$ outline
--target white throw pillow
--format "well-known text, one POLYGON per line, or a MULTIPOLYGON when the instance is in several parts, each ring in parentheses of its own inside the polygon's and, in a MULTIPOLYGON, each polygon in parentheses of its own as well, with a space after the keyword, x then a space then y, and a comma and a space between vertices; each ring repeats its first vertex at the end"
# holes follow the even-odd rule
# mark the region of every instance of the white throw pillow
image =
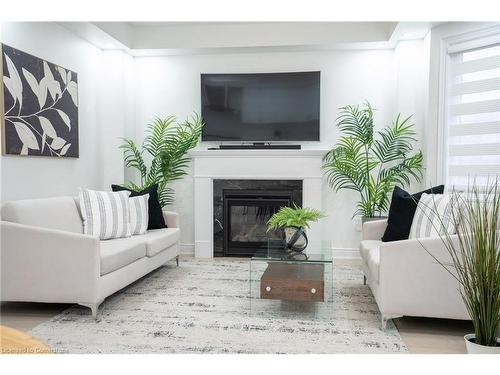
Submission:
POLYGON ((451 212, 453 205, 451 201, 452 196, 448 194, 429 194, 423 193, 417 207, 412 223, 409 236, 409 239, 432 237, 430 238, 436 238, 446 233, 451 234, 455 234, 455 229, 451 212))
POLYGON ((79 196, 80 209, 83 218, 84 230, 84 234, 90 235, 98 238, 102 240, 114 238, 128 237, 131 235, 129 219, 129 191, 112 192, 96 191, 85 189, 80 189, 79 196))
POLYGON ((132 235, 144 234, 147 230, 149 217, 148 216, 148 205, 149 193, 144 195, 135 196, 129 198, 130 210, 130 226, 132 235))

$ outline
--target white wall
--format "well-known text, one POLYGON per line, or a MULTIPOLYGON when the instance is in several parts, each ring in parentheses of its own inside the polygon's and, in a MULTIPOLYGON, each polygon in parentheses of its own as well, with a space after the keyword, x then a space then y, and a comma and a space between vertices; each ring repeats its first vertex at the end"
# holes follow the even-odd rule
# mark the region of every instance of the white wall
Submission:
POLYGON ((97 110, 101 55, 101 51, 90 44, 75 36, 67 30, 54 23, 2 23, 2 42, 16 48, 67 68, 78 73, 79 115, 79 131, 80 157, 76 159, 68 158, 1 156, 2 171, 1 176, 1 202, 5 202, 10 200, 61 195, 76 195, 79 186, 94 188, 101 188, 101 183, 98 172, 101 168, 98 156, 98 125, 97 110))
MULTIPOLYGON (((200 112, 200 73, 263 72, 275 72, 315 70, 321 70, 321 142, 317 143, 311 142, 303 143, 303 148, 312 149, 330 149, 335 143, 339 134, 334 126, 339 107, 347 104, 362 103, 366 98, 377 110, 375 116, 377 126, 381 127, 390 123, 396 110, 397 105, 394 92, 396 84, 394 50, 345 51, 241 54, 192 55, 188 56, 142 57, 135 59, 136 93, 137 102, 136 111, 136 139, 142 139, 145 125, 154 117, 175 114, 181 119, 189 115, 194 111, 200 112)), ((356 248, 359 242, 360 234, 351 220, 351 216, 355 208, 356 193, 348 191, 333 193, 325 182, 324 187, 324 208, 329 216, 324 222, 326 233, 330 233, 334 248, 356 248)), ((193 191, 192 174, 176 185, 176 205, 172 208, 180 213, 182 231, 182 243, 188 247, 194 242, 193 217, 193 191)), ((201 143, 200 148, 205 149, 209 145, 201 143)))
MULTIPOLYGON (((394 92, 395 112, 400 113, 402 118, 412 115, 411 121, 414 123, 418 141, 415 145, 415 150, 420 149, 424 152, 424 159, 427 157, 424 151, 425 141, 426 112, 427 82, 426 75, 428 71, 428 44, 423 40, 413 40, 409 41, 402 41, 397 44, 394 51, 395 57, 395 87, 394 92)), ((413 191, 420 190, 424 185, 425 176, 421 182, 413 182, 411 188, 413 191)))
MULTIPOLYGON (((120 183, 134 177, 130 170, 124 172, 122 154, 116 147, 120 144, 119 137, 126 136, 141 142, 147 124, 154 118, 175 114, 181 120, 195 111, 200 112, 200 73, 274 72, 321 70, 321 142, 304 142, 303 149, 330 149, 339 138, 334 123, 340 106, 368 101, 376 108, 375 118, 377 127, 387 126, 399 110, 404 114, 416 113, 414 118, 421 135, 425 108, 425 43, 417 41, 401 44, 394 50, 352 50, 223 54, 152 57, 132 57, 120 51, 103 52, 55 23, 3 23, 2 42, 78 72, 79 86, 80 158, 72 159, 2 156, 1 163, 2 188, 1 201, 38 197, 75 194, 80 186, 98 189, 109 189, 110 183, 120 183)), ((350 219, 358 196, 352 191, 333 192, 324 181, 324 209, 329 216, 322 222, 336 249, 352 249, 357 247, 360 236, 359 227, 350 219)), ((189 250, 194 242, 193 215, 193 182, 191 173, 176 185, 176 203, 172 208, 180 213, 183 245, 189 250)), ((201 143, 200 148, 205 149, 210 145, 201 143)))
POLYGON ((102 188, 106 190, 110 189, 112 184, 120 184, 124 182, 123 152, 119 147, 123 142, 121 138, 127 135, 133 126, 134 106, 134 94, 131 86, 133 69, 133 57, 124 52, 116 50, 117 51, 103 51, 100 72, 100 85, 98 107, 99 134, 98 143, 98 152, 101 168, 99 177, 102 188))

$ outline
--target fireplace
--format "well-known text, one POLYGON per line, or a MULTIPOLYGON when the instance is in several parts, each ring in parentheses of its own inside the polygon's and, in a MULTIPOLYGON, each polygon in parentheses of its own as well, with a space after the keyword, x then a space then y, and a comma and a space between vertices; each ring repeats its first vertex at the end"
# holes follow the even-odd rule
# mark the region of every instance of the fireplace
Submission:
POLYGON ((268 239, 277 239, 281 234, 276 231, 267 232, 267 222, 272 215, 282 207, 295 205, 302 206, 302 180, 214 180, 214 256, 238 256, 243 257, 252 256, 257 250, 266 248, 268 239))
POLYGON ((224 214, 223 216, 225 225, 223 242, 225 256, 250 256, 254 254, 256 250, 263 249, 266 245, 269 238, 279 239, 279 234, 275 231, 268 233, 266 224, 273 214, 278 211, 282 206, 292 206, 292 191, 268 191, 264 192, 249 190, 224 190, 223 195, 224 214))

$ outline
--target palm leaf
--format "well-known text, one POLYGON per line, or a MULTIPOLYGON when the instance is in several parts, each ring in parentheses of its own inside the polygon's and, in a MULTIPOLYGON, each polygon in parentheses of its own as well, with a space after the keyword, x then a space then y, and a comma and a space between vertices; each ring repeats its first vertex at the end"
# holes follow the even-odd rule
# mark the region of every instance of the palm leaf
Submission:
POLYGON ((196 146, 199 140, 204 123, 201 118, 196 114, 179 125, 174 117, 170 116, 164 119, 158 118, 146 127, 146 136, 139 151, 133 140, 124 139, 124 144, 119 146, 125 150, 125 166, 141 170, 141 186, 131 182, 127 185, 136 191, 141 190, 154 184, 158 184, 159 201, 162 207, 173 204, 174 200, 174 190, 169 186, 172 182, 180 179, 186 175, 191 159, 186 153, 196 146), (145 153, 149 154, 151 162, 148 169, 141 155, 145 153))
POLYGON ((377 212, 381 214, 388 210, 389 202, 388 194, 393 188, 395 184, 408 185, 412 179, 419 181, 422 177, 422 153, 418 151, 412 155, 415 136, 414 125, 411 121, 411 116, 403 118, 399 114, 390 126, 374 132, 373 109, 369 103, 365 103, 363 107, 356 105, 351 105, 340 108, 337 124, 338 128, 344 135, 339 140, 336 146, 323 157, 323 169, 329 186, 336 191, 343 189, 350 189, 358 192, 360 197, 355 214, 361 214, 367 216, 374 216, 377 212))
POLYGON ((341 131, 363 143, 365 145, 371 145, 373 141, 374 128, 373 117, 373 109, 369 103, 365 103, 365 107, 360 109, 360 106, 356 106, 350 105, 340 108, 340 112, 337 121, 337 125, 341 131))
POLYGON ((141 150, 140 152, 136 145, 133 141, 128 139, 122 138, 124 142, 119 148, 124 149, 124 160, 126 168, 135 168, 140 172, 141 180, 145 180, 147 173, 147 168, 143 159, 141 150))
POLYGON ((374 140, 373 151, 374 155, 379 159, 382 164, 404 158, 412 149, 413 144, 416 140, 414 137, 416 133, 413 129, 413 124, 410 122, 411 116, 408 117, 401 121, 399 114, 391 126, 376 132, 380 139, 374 140))

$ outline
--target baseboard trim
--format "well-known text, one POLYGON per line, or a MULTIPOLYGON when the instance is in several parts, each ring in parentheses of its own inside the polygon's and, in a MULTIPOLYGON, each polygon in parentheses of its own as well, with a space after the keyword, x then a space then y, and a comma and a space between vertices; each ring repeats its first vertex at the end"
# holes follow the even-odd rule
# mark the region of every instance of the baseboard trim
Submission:
POLYGON ((180 246, 180 253, 183 255, 187 255, 194 256, 194 247, 195 249, 194 243, 181 243, 180 246))
MULTIPOLYGON (((332 248, 332 254, 334 259, 360 259, 359 250, 356 248, 332 248)), ((180 246, 182 255, 187 255, 194 256, 195 252, 193 243, 181 243, 180 246)))

